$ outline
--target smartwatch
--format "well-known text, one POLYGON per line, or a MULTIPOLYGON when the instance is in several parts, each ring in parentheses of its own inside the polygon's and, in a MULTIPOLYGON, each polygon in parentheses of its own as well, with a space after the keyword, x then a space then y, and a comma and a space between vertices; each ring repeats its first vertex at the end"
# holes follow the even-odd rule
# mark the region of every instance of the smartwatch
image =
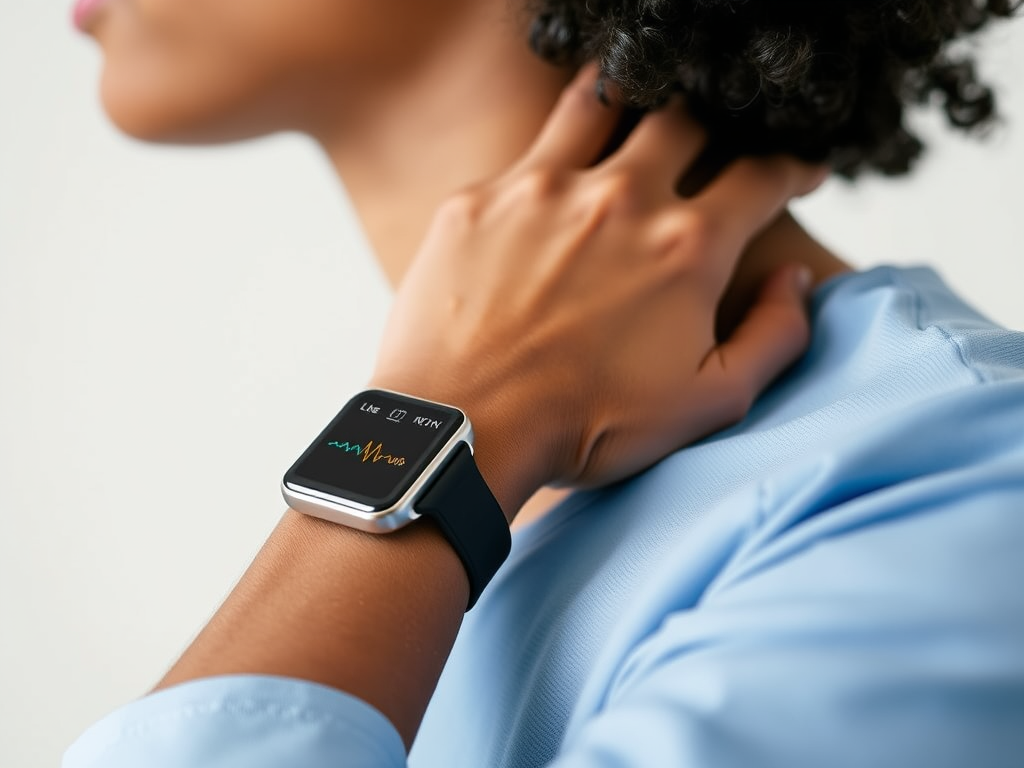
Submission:
POLYGON ((281 489, 286 502, 296 511, 372 533, 390 533, 424 516, 434 520, 464 565, 470 582, 469 610, 510 551, 511 537, 505 515, 482 477, 473 457, 471 424, 465 413, 454 407, 385 390, 367 390, 353 397, 285 474, 281 489))

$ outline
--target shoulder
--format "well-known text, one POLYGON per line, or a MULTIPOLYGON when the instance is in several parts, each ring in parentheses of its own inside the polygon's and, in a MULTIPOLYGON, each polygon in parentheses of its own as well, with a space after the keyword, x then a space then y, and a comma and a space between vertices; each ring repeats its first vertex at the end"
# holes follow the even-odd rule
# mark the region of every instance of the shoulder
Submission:
MULTIPOLYGON (((571 735, 581 749, 591 740, 616 741, 625 765, 681 764, 789 766, 1010 766, 1024 751, 1024 602, 1024 408, 1024 384, 1015 382, 968 389, 920 407, 898 419, 887 439, 871 433, 762 477, 747 500, 742 531, 695 601, 670 606, 619 661, 601 706, 571 735), (641 745, 629 746, 628 729, 645 733, 641 745)), ((731 500, 708 514, 732 515, 731 500)))

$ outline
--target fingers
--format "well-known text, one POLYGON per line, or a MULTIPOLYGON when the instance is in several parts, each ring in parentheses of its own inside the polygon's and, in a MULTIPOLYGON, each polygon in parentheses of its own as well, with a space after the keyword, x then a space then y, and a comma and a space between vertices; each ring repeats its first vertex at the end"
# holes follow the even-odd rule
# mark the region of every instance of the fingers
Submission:
POLYGON ((783 371, 799 357, 807 346, 810 330, 804 303, 812 278, 806 267, 791 265, 776 272, 765 284, 757 300, 730 338, 723 343, 704 361, 700 373, 710 398, 725 398, 725 412, 736 420, 744 416, 755 398, 783 371))
POLYGON ((688 397, 664 402, 658 413, 659 424, 667 428, 643 435, 642 447, 627 440, 617 445, 608 440, 598 447, 604 455, 592 450, 590 462, 600 463, 613 454, 616 467, 623 475, 638 470, 681 445, 722 429, 744 418, 755 400, 806 348, 809 337, 809 326, 804 303, 810 284, 810 273, 801 265, 791 265, 776 272, 765 284, 758 299, 734 334, 704 359, 688 397))
POLYGON ((621 113, 620 108, 602 103, 596 93, 598 71, 596 65, 586 65, 563 92, 537 139, 522 160, 521 166, 560 169, 580 168, 587 167, 595 161, 605 147, 616 125, 621 113))
POLYGON ((602 164, 610 168, 625 166, 669 190, 674 190, 679 180, 705 147, 707 136, 702 126, 687 113, 679 99, 673 99, 667 106, 644 117, 618 151, 602 164))

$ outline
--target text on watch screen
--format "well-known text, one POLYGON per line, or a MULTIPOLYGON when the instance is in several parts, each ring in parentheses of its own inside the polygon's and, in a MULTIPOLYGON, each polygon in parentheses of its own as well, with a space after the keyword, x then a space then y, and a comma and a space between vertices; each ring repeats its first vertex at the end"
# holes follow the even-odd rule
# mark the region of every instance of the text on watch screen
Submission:
POLYGON ((463 422, 463 416, 458 411, 435 407, 382 392, 371 391, 360 395, 348 404, 290 471, 286 481, 380 508, 394 504, 463 422))

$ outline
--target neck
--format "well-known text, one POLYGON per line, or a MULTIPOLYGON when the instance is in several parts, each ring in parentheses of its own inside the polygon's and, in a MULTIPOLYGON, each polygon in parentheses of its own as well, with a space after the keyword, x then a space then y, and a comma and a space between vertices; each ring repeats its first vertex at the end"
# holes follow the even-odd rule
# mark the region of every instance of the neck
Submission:
MULTIPOLYGON (((518 158, 533 140, 571 73, 544 64, 527 48, 524 25, 503 9, 507 4, 480 2, 480 13, 446 32, 445 44, 424 56, 404 74, 353 99, 335 119, 326 121, 315 134, 344 183, 382 268, 393 286, 401 280, 439 204, 451 193, 503 171, 518 158)), ((759 282, 784 261, 802 261, 810 267, 818 282, 850 268, 816 242, 788 215, 756 241, 743 261, 724 304, 720 327, 730 327, 743 312, 759 282)))
MULTIPOLYGON (((572 73, 546 65, 528 50, 525 29, 505 11, 496 19, 492 10, 454 30, 449 29, 445 45, 403 78, 358 101, 358 109, 347 113, 317 137, 342 180, 387 277, 397 285, 424 235, 434 210, 451 193, 504 171, 529 146, 572 73)), ((503 4, 479 3, 481 10, 503 4)))

